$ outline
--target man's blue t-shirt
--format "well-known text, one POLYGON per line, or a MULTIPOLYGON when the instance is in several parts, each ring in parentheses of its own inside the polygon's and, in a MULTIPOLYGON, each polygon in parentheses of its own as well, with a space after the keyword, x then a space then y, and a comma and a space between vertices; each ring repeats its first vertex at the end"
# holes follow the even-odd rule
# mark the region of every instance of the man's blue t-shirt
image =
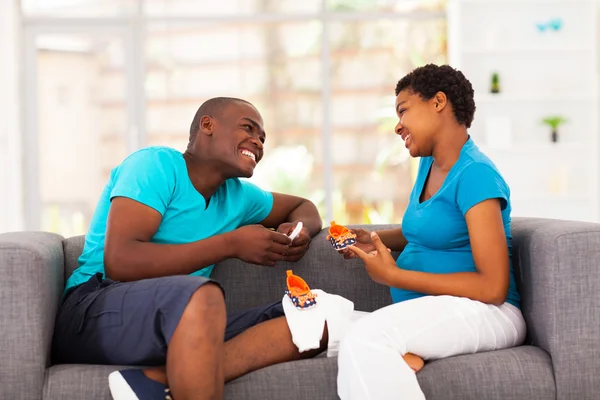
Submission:
MULTIPOLYGON (((520 297, 517 291, 512 264, 510 223, 511 217, 510 189, 491 160, 479 150, 470 137, 461 150, 459 158, 450 170, 441 187, 431 198, 421 203, 420 198, 427 177, 433 163, 433 157, 425 157, 420 160, 418 173, 402 223, 402 232, 408 243, 396 262, 401 269, 433 273, 476 272, 465 216, 470 208, 487 199, 495 198, 500 199, 504 228, 511 260, 510 273, 510 285, 506 301, 519 307, 520 297)), ((391 287, 391 295, 394 303, 424 296, 424 294, 391 287)))
MULTIPOLYGON (((104 273, 104 247, 108 214, 111 200, 115 197, 127 197, 153 208, 162 215, 162 220, 158 229, 151 241, 155 243, 180 244, 202 240, 216 235, 234 230, 241 226, 258 223, 265 219, 271 211, 273 204, 272 194, 261 189, 249 182, 237 179, 228 179, 211 198, 207 208, 205 199, 195 188, 189 178, 186 163, 181 152, 167 147, 149 147, 133 153, 111 172, 110 178, 104 189, 92 219, 85 241, 83 252, 79 259, 79 267, 68 280, 65 291, 87 281, 90 277, 99 272, 104 273)), ((215 265, 199 269, 191 275, 209 277, 215 265)))

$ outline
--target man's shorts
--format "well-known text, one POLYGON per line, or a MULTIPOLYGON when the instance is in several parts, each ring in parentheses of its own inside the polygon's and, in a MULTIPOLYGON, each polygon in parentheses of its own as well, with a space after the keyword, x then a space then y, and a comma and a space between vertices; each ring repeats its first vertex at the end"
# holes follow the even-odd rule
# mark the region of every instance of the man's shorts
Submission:
MULTIPOLYGON (((192 276, 177 276, 148 279, 132 282, 117 282, 102 278, 102 274, 96 274, 85 283, 75 288, 65 296, 57 316, 52 347, 52 364, 72 363, 118 365, 156 366, 165 364, 167 346, 191 297, 199 287, 208 283, 219 284, 207 278, 192 276)), ((234 313, 228 313, 225 340, 229 340, 249 328, 261 322, 285 315, 280 301, 265 306, 234 313)))

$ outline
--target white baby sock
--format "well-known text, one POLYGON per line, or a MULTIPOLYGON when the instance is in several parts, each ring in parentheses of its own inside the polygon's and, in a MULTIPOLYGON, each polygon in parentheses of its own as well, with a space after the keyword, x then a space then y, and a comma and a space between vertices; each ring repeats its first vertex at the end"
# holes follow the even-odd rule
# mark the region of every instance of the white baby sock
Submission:
POLYGON ((283 307, 291 334, 293 342, 298 348, 300 352, 318 348, 322 338, 325 322, 327 320, 328 334, 328 346, 327 357, 337 356, 340 341, 347 331, 351 323, 365 314, 354 310, 354 303, 342 296, 329 294, 318 289, 311 291, 316 294, 317 305, 311 308, 300 310, 295 307, 287 295, 282 299, 283 307))
POLYGON ((313 293, 318 294, 317 299, 317 305, 311 308, 299 310, 294 305, 288 296, 284 295, 282 302, 287 321, 292 337, 293 342, 301 353, 302 352, 319 348, 324 329, 325 319, 324 309, 321 302, 321 297, 324 292, 317 290, 312 290, 313 293))

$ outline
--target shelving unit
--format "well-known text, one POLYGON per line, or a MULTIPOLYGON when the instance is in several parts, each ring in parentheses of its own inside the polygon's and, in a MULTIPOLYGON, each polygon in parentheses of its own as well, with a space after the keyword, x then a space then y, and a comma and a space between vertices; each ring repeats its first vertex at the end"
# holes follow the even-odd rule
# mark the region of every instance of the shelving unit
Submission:
POLYGON ((590 0, 448 0, 448 43, 449 63, 462 71, 473 84, 477 109, 470 134, 479 146, 495 163, 511 187, 513 216, 541 217, 590 221, 598 221, 600 213, 600 178, 598 161, 600 141, 599 115, 598 2, 590 0), (567 123, 558 128, 559 138, 556 143, 551 141, 551 128, 541 122, 544 117, 558 115, 567 119, 567 123), (490 93, 493 73, 499 74, 500 93, 490 93))

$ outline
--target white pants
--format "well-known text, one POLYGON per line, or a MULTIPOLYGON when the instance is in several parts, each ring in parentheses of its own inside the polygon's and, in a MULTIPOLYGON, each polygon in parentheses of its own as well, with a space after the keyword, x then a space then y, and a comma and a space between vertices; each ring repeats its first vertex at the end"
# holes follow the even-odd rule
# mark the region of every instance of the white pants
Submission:
POLYGON ((414 372, 406 363, 402 357, 405 353, 410 352, 426 360, 439 359, 457 355, 508 348, 522 344, 526 334, 525 322, 519 309, 508 303, 498 306, 494 306, 464 298, 449 296, 427 296, 387 306, 363 317, 353 324, 340 343, 338 359, 338 394, 342 400, 380 400, 393 399, 412 400, 425 398, 414 372))

